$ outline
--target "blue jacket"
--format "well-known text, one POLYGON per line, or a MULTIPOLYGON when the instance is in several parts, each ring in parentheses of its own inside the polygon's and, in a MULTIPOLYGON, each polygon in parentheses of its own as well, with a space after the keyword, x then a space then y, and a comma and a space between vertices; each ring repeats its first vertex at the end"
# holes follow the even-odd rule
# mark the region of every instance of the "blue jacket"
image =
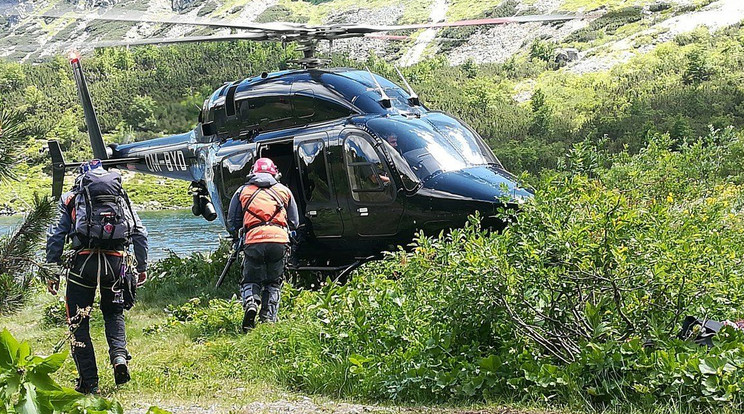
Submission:
MULTIPOLYGON (((267 173, 257 173, 248 177, 248 182, 237 190, 232 197, 228 211, 227 227, 229 232, 233 234, 243 227, 243 207, 240 200, 240 195, 245 186, 250 185, 267 188, 276 185, 280 185, 272 175, 267 173)), ((299 225, 299 217, 297 204, 290 190, 290 201, 287 207, 287 219, 292 230, 296 229, 299 225)))
MULTIPOLYGON (((47 234, 46 255, 46 262, 61 264, 61 259, 67 237, 74 233, 74 224, 71 213, 74 208, 76 193, 71 191, 63 194, 58 205, 58 220, 51 225, 47 234)), ((137 263, 137 272, 143 272, 146 270, 148 257, 148 248, 147 231, 140 219, 136 211, 132 209, 133 217, 135 224, 131 238, 137 263)))

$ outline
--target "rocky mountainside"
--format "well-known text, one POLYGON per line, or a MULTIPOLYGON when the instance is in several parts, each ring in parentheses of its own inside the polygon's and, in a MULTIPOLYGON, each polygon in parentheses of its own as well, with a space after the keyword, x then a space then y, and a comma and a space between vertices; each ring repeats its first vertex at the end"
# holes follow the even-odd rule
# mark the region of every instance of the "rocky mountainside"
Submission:
MULTIPOLYGON (((582 14, 585 18, 559 24, 538 23, 434 29, 402 34, 410 36, 409 40, 354 39, 334 42, 333 50, 345 52, 354 58, 364 59, 371 53, 407 66, 435 54, 446 55, 451 64, 504 62, 520 50, 539 54, 535 49, 542 41, 551 45, 550 51, 569 61, 570 70, 581 72, 606 69, 677 35, 702 25, 711 30, 737 23, 744 19, 744 0, 417 0, 161 0, 0 0, 0 56, 13 61, 33 62, 43 60, 72 48, 85 49, 88 44, 104 40, 131 40, 152 37, 173 37, 227 32, 190 26, 95 21, 90 19, 41 19, 28 16, 33 13, 51 12, 60 13, 70 12, 87 16, 108 11, 132 12, 155 17, 187 16, 191 18, 206 17, 251 22, 287 21, 314 24, 362 23, 373 24, 396 24, 452 21, 531 14, 564 13, 582 14), (560 51, 567 48, 573 53, 560 51)), ((329 46, 320 44, 321 51, 329 46)))

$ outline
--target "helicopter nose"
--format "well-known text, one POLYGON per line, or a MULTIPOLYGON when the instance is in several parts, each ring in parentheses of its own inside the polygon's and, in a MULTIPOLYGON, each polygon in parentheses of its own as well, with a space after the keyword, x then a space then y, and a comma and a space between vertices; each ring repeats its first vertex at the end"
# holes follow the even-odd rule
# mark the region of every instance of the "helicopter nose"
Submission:
POLYGON ((494 166, 480 166, 442 173, 426 181, 423 187, 448 194, 459 199, 483 203, 483 202, 501 205, 505 199, 510 204, 521 204, 533 195, 531 191, 518 185, 514 176, 506 171, 494 166))

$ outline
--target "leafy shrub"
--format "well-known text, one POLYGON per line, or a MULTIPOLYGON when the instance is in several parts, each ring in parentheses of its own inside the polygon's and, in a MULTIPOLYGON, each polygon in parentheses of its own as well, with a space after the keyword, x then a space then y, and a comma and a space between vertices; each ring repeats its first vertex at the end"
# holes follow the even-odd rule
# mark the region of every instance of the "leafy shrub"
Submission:
POLYGON ((563 164, 564 171, 545 175, 537 183, 537 193, 502 234, 483 232, 474 221, 462 229, 432 237, 419 235, 410 250, 391 252, 384 261, 367 264, 347 285, 327 284, 316 292, 287 289, 279 325, 261 326, 244 339, 214 347, 215 354, 252 362, 237 371, 250 370, 258 359, 274 379, 303 391, 351 397, 418 402, 472 400, 530 401, 541 398, 562 404, 591 406, 671 404, 691 409, 742 408, 739 391, 744 385, 744 374, 736 368, 744 361, 744 333, 725 328, 710 350, 676 339, 680 319, 691 313, 724 320, 738 317, 736 305, 742 301, 744 231, 744 194, 740 185, 740 170, 730 168, 740 160, 742 146, 739 133, 713 130, 707 138, 681 143, 665 135, 654 136, 640 154, 607 155, 588 142, 578 145, 563 164))
POLYGON ((67 324, 67 320, 66 305, 64 301, 57 300, 44 307, 43 318, 43 323, 48 326, 64 326, 67 324))
POLYGON ((167 305, 179 304, 192 298, 209 298, 219 296, 230 296, 237 291, 237 285, 240 278, 240 262, 234 263, 225 281, 220 289, 215 289, 214 285, 223 269, 230 252, 230 244, 226 242, 211 254, 196 253, 188 257, 183 257, 173 254, 153 264, 147 272, 152 275, 145 286, 138 293, 138 299, 143 305, 160 307, 167 305))
POLYGON ((241 302, 234 297, 230 300, 216 299, 210 300, 206 306, 201 306, 200 298, 194 298, 179 306, 170 305, 166 308, 166 312, 169 316, 165 324, 150 326, 144 331, 149 334, 158 333, 165 329, 184 325, 192 338, 203 338, 223 334, 236 334, 242 332, 241 323, 242 325, 243 310, 241 302))
POLYGON ((48 197, 41 197, 35 194, 33 208, 24 218, 21 224, 9 234, 0 238, 0 312, 11 310, 23 301, 35 276, 44 279, 49 276, 49 270, 45 267, 38 265, 34 257, 42 237, 55 214, 54 202, 48 197))
POLYGON ((628 7, 610 11, 602 16, 591 22, 588 26, 573 33, 564 40, 567 42, 590 42, 599 38, 612 35, 622 26, 639 21, 643 18, 643 12, 642 7, 628 7))
POLYGON ((550 41, 538 38, 534 40, 530 46, 529 55, 532 59, 536 59, 541 60, 545 62, 552 62, 555 57, 555 51, 557 46, 555 42, 550 41))
POLYGON ((77 414, 90 413, 112 413, 123 414, 123 408, 118 402, 95 396, 86 396, 77 392, 73 389, 61 387, 49 376, 60 368, 67 357, 67 353, 58 353, 45 357, 36 356, 31 353, 30 345, 26 342, 19 343, 6 329, 0 332, 0 411, 12 413, 45 413, 60 412, 77 414))

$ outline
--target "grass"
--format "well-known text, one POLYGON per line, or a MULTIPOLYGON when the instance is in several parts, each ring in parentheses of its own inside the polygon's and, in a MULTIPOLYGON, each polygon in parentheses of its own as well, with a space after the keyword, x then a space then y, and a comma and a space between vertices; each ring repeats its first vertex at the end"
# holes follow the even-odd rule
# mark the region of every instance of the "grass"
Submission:
MULTIPOLYGON (((143 205, 147 208, 157 208, 190 207, 191 197, 188 191, 188 182, 143 174, 134 174, 125 177, 124 187, 127 191, 133 203, 137 205, 143 205), (157 202, 154 206, 148 202, 157 202)), ((46 172, 44 166, 38 165, 29 166, 21 162, 14 171, 17 176, 17 180, 0 182, 0 207, 8 206, 17 211, 26 211, 33 197, 34 193, 47 194, 51 191, 51 177, 46 172)), ((72 173, 67 173, 64 191, 66 191, 72 186, 74 177, 72 173)))
MULTIPOLYGON (((133 356, 130 366, 133 374, 131 383, 116 389, 108 363, 101 315, 96 305, 92 318, 91 332, 97 353, 101 390, 104 396, 113 397, 120 401, 127 411, 153 404, 176 412, 183 407, 209 407, 217 412, 236 412, 234 408, 254 403, 269 404, 280 401, 281 406, 294 403, 307 404, 307 396, 280 385, 278 379, 272 373, 275 367, 265 365, 263 361, 276 360, 266 355, 276 351, 275 347, 264 348, 256 347, 253 342, 265 344, 267 339, 273 338, 278 349, 283 346, 308 347, 307 338, 303 338, 303 327, 292 321, 282 321, 275 325, 261 325, 248 335, 223 335, 206 339, 194 339, 187 329, 170 329, 154 334, 144 334, 145 328, 164 322, 168 315, 152 303, 142 302, 126 314, 129 349, 133 356)), ((26 305, 11 314, 0 315, 0 327, 9 329, 18 339, 28 341, 37 354, 48 354, 68 330, 63 326, 49 326, 42 321, 45 308, 60 300, 39 289, 26 305)), ((487 405, 462 403, 437 407, 437 411, 459 413, 472 410, 481 412, 538 414, 576 412, 571 410, 538 408, 541 403, 503 406, 495 402, 487 405)), ((682 412, 673 407, 661 406, 651 411, 627 408, 610 408, 598 412, 609 414, 631 413, 673 414, 682 412)), ((312 403, 325 412, 332 412, 339 402, 332 398, 333 390, 329 389, 325 393, 311 396, 312 403)), ((69 358, 55 378, 61 385, 72 386, 76 373, 73 361, 69 358)), ((410 406, 388 406, 384 405, 375 407, 365 407, 363 411, 406 412, 430 412, 433 408, 410 406)), ((265 408, 269 413, 272 409, 270 405, 265 408)))
MULTIPOLYGON (((108 368, 108 359, 100 311, 95 308, 91 329, 100 371, 102 393, 106 395, 116 397, 129 409, 137 405, 154 403, 166 407, 191 405, 216 406, 226 409, 233 405, 255 400, 273 400, 283 397, 281 389, 265 382, 248 372, 235 373, 226 362, 219 359, 212 352, 213 345, 209 343, 195 343, 182 330, 145 336, 143 329, 165 319, 165 312, 144 306, 140 306, 127 314, 127 329, 130 352, 135 356, 130 365, 135 379, 130 384, 118 390, 114 387, 112 374, 108 368)), ((58 299, 40 291, 24 308, 12 314, 0 317, 0 325, 7 328, 21 339, 28 340, 37 353, 44 354, 50 353, 55 343, 66 334, 66 327, 50 327, 42 323, 41 316, 45 307, 58 299)), ((69 358, 56 377, 61 384, 70 386, 76 377, 75 366, 69 358)))
MULTIPOLYGON (((308 338, 305 327, 293 320, 283 320, 274 325, 260 325, 248 335, 225 334, 198 339, 187 327, 168 329, 152 334, 145 334, 145 329, 164 322, 168 316, 161 306, 166 302, 176 303, 180 298, 175 297, 151 302, 146 299, 126 314, 129 349, 133 356, 130 365, 134 379, 124 387, 116 388, 108 364, 102 318, 96 304, 92 318, 91 332, 97 353, 101 390, 104 396, 117 398, 127 410, 146 407, 153 404, 177 412, 184 407, 208 407, 216 412, 235 412, 235 408, 257 403, 268 412, 272 411, 271 402, 283 407, 289 404, 308 404, 308 397, 282 385, 288 378, 277 378, 276 354, 284 347, 305 348, 306 352, 314 352, 315 338, 308 338), (255 345, 270 343, 268 347, 255 345)), ((0 328, 8 328, 18 339, 28 341, 37 354, 48 354, 68 330, 63 326, 50 326, 42 321, 45 309, 61 299, 47 294, 40 286, 26 305, 10 314, 0 315, 0 328)), ((566 409, 544 409, 544 402, 504 406, 495 401, 489 404, 460 402, 437 407, 436 411, 445 413, 480 412, 537 414, 577 412, 566 409)), ((341 386, 345 379, 339 378, 340 384, 314 384, 318 388, 326 391, 311 396, 310 400, 323 412, 332 412, 339 402, 334 399, 334 387, 341 386)), ((648 411, 625 407, 610 408, 596 412, 608 414, 631 413, 675 414, 684 412, 670 406, 660 406, 648 411)), ((383 402, 381 406, 365 407, 362 411, 407 412, 431 412, 431 407, 407 406, 404 401, 401 406, 388 406, 383 402)), ((73 361, 69 358, 54 378, 61 384, 72 386, 76 373, 73 361)), ((201 287, 202 292, 209 292, 211 287, 201 287)))
POLYGON ((634 6, 643 6, 659 2, 655 0, 564 0, 560 7, 561 10, 572 11, 589 11, 603 7, 609 9, 634 6))
POLYGON ((500 0, 483 0, 475 2, 471 0, 454 0, 449 3, 447 14, 447 21, 456 21, 475 17, 490 9, 497 7, 504 1, 500 0))

